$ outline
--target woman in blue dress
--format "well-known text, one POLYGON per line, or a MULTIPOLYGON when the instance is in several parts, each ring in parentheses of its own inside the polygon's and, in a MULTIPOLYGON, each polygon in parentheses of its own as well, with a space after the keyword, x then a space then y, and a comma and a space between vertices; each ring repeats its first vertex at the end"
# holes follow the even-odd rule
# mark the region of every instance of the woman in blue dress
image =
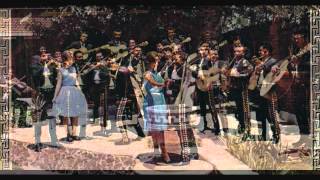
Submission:
POLYGON ((165 83, 162 77, 156 73, 157 66, 159 61, 159 57, 156 52, 151 52, 147 55, 148 67, 148 71, 144 74, 144 78, 143 89, 145 91, 145 95, 143 107, 144 113, 144 125, 145 129, 152 137, 155 154, 158 154, 159 148, 160 147, 163 160, 167 163, 171 162, 167 151, 165 147, 164 138, 164 132, 168 127, 167 108, 164 96, 163 89, 165 83))
POLYGON ((73 65, 73 61, 72 54, 66 51, 62 54, 63 66, 59 69, 57 83, 53 100, 53 112, 56 117, 61 116, 63 117, 63 124, 67 124, 67 141, 71 142, 74 140, 81 140, 76 134, 76 129, 79 123, 80 127, 85 124, 87 119, 87 102, 84 95, 81 90, 79 83, 77 80, 77 73, 75 68, 73 65))

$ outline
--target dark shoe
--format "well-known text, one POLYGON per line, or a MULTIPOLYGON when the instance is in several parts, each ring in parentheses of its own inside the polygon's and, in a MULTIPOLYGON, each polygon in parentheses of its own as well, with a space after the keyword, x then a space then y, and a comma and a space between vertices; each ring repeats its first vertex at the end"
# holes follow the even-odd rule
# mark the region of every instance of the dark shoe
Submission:
POLYGON ((163 156, 163 161, 167 164, 171 163, 172 162, 169 156, 165 156, 164 158, 163 156))
POLYGON ((205 134, 205 130, 201 130, 200 132, 199 130, 200 133, 205 134))
POLYGON ((247 133, 243 133, 245 134, 242 136, 242 141, 246 141, 251 140, 251 135, 247 133))
POLYGON ((71 136, 67 136, 66 141, 69 142, 73 142, 73 138, 71 136))
POLYGON ((245 132, 245 128, 244 127, 240 127, 239 125, 238 129, 238 133, 241 134, 243 134, 245 132))
POLYGON ((229 133, 229 129, 227 128, 223 128, 223 132, 226 134, 229 133))
POLYGON ((207 127, 204 128, 204 129, 200 131, 201 133, 205 134, 205 131, 208 130, 213 131, 215 129, 211 129, 207 127))
POLYGON ((138 136, 143 138, 144 136, 145 138, 145 134, 144 134, 142 129, 140 125, 138 124, 139 125, 134 125, 134 127, 136 131, 138 136))
POLYGON ((41 152, 41 149, 40 144, 35 144, 35 152, 41 152))
POLYGON ((274 135, 272 139, 272 143, 274 144, 278 144, 280 140, 280 136, 278 135, 274 135))
POLYGON ((76 136, 71 136, 73 140, 78 141, 82 140, 81 139, 80 137, 76 136))
POLYGON ((193 153, 190 155, 190 159, 193 159, 198 160, 199 158, 199 154, 197 153, 193 153))
POLYGON ((213 129, 212 132, 213 133, 217 136, 219 136, 221 134, 219 129, 213 129))

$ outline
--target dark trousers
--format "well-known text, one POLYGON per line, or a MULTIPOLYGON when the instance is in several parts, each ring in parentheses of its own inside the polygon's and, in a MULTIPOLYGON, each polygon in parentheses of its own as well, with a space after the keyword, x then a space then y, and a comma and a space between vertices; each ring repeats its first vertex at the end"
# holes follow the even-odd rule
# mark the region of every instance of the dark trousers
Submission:
MULTIPOLYGON (((54 89, 48 89, 46 90, 40 89, 40 92, 42 96, 43 96, 46 103, 45 104, 42 109, 43 110, 42 112, 41 119, 39 120, 43 121, 47 119, 48 117, 48 112, 47 114, 48 109, 52 108, 52 100, 54 96, 54 89)), ((50 118, 52 118, 51 116, 50 118)))
POLYGON ((108 126, 107 125, 108 113, 108 98, 109 81, 105 81, 107 82, 102 82, 98 84, 93 83, 92 86, 91 92, 92 98, 94 104, 93 111, 93 115, 94 119, 98 118, 100 117, 99 110, 99 108, 102 114, 103 118, 103 120, 101 126, 104 127, 108 126))
POLYGON ((180 90, 181 80, 173 80, 173 81, 169 86, 165 88, 165 99, 167 104, 174 104, 175 101, 178 95, 180 90), (172 93, 170 94, 168 94, 168 92, 170 89, 172 93))
POLYGON ((294 101, 293 103, 294 113, 296 116, 297 121, 298 123, 300 134, 310 134, 310 120, 309 116, 310 104, 309 106, 310 100, 310 95, 309 86, 305 85, 301 83, 296 83, 292 86, 293 90, 293 95, 294 101))
POLYGON ((271 89, 270 95, 271 99, 267 99, 259 95, 259 91, 256 92, 257 96, 256 96, 259 107, 256 112, 256 119, 262 123, 262 136, 263 140, 266 140, 266 133, 267 135, 266 126, 266 121, 267 119, 269 123, 272 131, 273 132, 273 136, 280 135, 280 129, 279 124, 276 113, 278 108, 276 94, 277 93, 273 90, 275 89, 271 89))
POLYGON ((99 111, 101 95, 104 91, 104 85, 103 83, 99 84, 94 84, 93 82, 91 92, 92 98, 93 104, 94 102, 93 112, 93 116, 94 118, 98 118, 99 116, 99 111))
POLYGON ((239 127, 241 130, 246 130, 247 133, 250 133, 251 124, 250 121, 250 115, 248 95, 248 90, 245 86, 243 87, 235 88, 231 88, 230 91, 232 98, 235 102, 236 106, 236 118, 238 119, 239 123, 239 127))
POLYGON ((220 131, 220 127, 219 123, 217 109, 216 111, 215 104, 213 94, 213 92, 210 92, 210 98, 208 92, 204 92, 196 88, 197 93, 199 102, 200 104, 200 114, 203 118, 204 122, 204 128, 208 127, 207 126, 206 113, 207 113, 206 106, 207 104, 209 107, 209 109, 213 120, 214 128, 218 131, 220 131))

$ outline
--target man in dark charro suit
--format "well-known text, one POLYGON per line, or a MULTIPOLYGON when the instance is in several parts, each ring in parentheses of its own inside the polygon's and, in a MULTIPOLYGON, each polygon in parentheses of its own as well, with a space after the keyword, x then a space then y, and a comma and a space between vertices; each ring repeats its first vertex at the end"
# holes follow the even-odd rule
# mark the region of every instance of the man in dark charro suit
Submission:
MULTIPOLYGON (((120 65, 122 67, 127 70, 124 71, 120 70, 119 71, 116 78, 117 78, 115 82, 116 90, 117 94, 116 95, 119 102, 118 110, 120 108, 121 102, 124 103, 125 108, 123 113, 125 113, 120 116, 120 114, 117 114, 117 118, 122 118, 117 121, 124 120, 125 116, 129 119, 133 120, 132 119, 132 113, 134 110, 132 105, 137 104, 134 92, 134 88, 130 77, 134 77, 134 78, 138 84, 141 83, 140 75, 143 75, 144 71, 144 63, 142 59, 141 52, 141 48, 136 46, 130 54, 122 59, 120 65), (131 101, 131 104, 127 103, 127 99, 131 101)), ((139 137, 145 137, 145 135, 138 121, 137 123, 133 125, 139 137)), ((126 124, 122 127, 126 130, 126 124)))
MULTIPOLYGON (((204 125, 204 127, 202 131, 199 132, 205 133, 205 130, 210 130, 216 134, 217 135, 219 135, 220 131, 219 124, 217 124, 218 119, 217 118, 216 114, 213 110, 210 104, 209 100, 209 96, 208 92, 200 90, 197 85, 196 88, 196 92, 198 97, 198 101, 200 104, 200 114, 203 119, 204 125), (207 112, 206 105, 209 105, 209 109, 214 123, 214 128, 216 129, 210 129, 207 125, 207 121, 206 116, 207 112)), ((197 79, 200 78, 204 78, 203 73, 202 75, 201 70, 208 70, 210 67, 210 62, 208 58, 208 54, 209 50, 206 46, 202 45, 201 45, 199 49, 199 56, 197 60, 196 59, 194 64, 195 64, 197 68, 197 69, 192 71, 192 76, 197 79)))
POLYGON ((99 111, 100 113, 104 112, 103 114, 102 121, 100 121, 102 129, 102 133, 108 135, 106 131, 106 123, 108 118, 108 114, 107 107, 108 107, 107 98, 109 87, 110 79, 108 67, 108 60, 104 60, 105 53, 102 52, 104 51, 97 51, 96 54, 95 60, 85 71, 84 69, 84 74, 86 74, 87 78, 86 78, 88 82, 87 83, 90 88, 89 90, 91 95, 91 100, 92 100, 94 104, 93 111, 93 119, 94 123, 96 119, 100 117, 99 111), (103 104, 103 106, 100 105, 103 104))
POLYGON ((255 66, 255 72, 258 77, 257 82, 257 86, 254 91, 256 95, 258 107, 256 111, 256 117, 258 121, 262 122, 262 140, 267 141, 267 134, 266 119, 270 124, 273 135, 272 142, 276 145, 280 140, 280 131, 279 122, 277 118, 277 112, 278 108, 277 103, 277 95, 275 91, 275 86, 271 88, 271 90, 267 93, 267 97, 260 96, 260 92, 262 81, 265 77, 271 70, 272 66, 276 64, 278 61, 271 56, 272 52, 272 47, 270 43, 262 43, 259 49, 259 53, 262 63, 255 66))
POLYGON ((81 32, 80 35, 80 37, 78 41, 75 41, 71 43, 71 44, 66 47, 66 49, 73 49, 71 48, 77 49, 84 48, 88 49, 88 50, 93 48, 92 44, 90 44, 87 42, 88 38, 88 34, 84 32, 81 32))
MULTIPOLYGON (((292 98, 293 100, 292 107, 298 123, 300 134, 300 140, 293 145, 296 146, 302 146, 309 145, 312 141, 310 136, 311 130, 311 124, 309 115, 310 109, 310 51, 308 41, 308 32, 305 28, 301 27, 294 28, 293 37, 294 43, 296 47, 294 48, 292 53, 295 54, 291 58, 291 60, 288 65, 288 70, 291 71, 294 76, 294 80, 291 88, 293 96, 292 98), (300 52, 304 52, 300 56, 296 56, 300 52)), ((279 64, 272 67, 272 71, 276 72, 279 68, 279 64)))
POLYGON ((230 74, 230 92, 233 100, 235 101, 237 110, 238 117, 237 118, 239 122, 238 131, 241 134, 245 133, 244 134, 242 139, 245 140, 250 137, 250 131, 251 127, 250 118, 250 113, 248 95, 248 87, 249 77, 253 70, 253 67, 248 60, 244 58, 245 52, 245 47, 241 44, 235 47, 234 48, 234 53, 235 57, 234 61, 230 64, 229 69, 231 69, 230 74))

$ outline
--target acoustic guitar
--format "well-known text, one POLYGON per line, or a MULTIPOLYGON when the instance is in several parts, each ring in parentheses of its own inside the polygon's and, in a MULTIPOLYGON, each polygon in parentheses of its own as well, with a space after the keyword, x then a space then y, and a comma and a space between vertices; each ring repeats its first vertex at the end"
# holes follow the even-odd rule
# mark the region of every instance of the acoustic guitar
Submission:
POLYGON ((208 90, 208 86, 214 82, 218 81, 220 77, 220 69, 215 67, 211 67, 210 69, 206 70, 200 70, 199 73, 202 73, 204 78, 203 79, 199 78, 196 81, 197 87, 202 91, 207 92, 208 90))
MULTIPOLYGON (((277 73, 269 72, 264 79, 263 79, 261 88, 260 93, 261 96, 265 96, 273 86, 274 85, 282 78, 287 71, 287 67, 292 57, 293 56, 289 56, 280 61, 279 70, 277 73)), ((311 46, 312 45, 308 44, 295 55, 298 58, 302 57, 304 54, 310 51, 311 46)))

